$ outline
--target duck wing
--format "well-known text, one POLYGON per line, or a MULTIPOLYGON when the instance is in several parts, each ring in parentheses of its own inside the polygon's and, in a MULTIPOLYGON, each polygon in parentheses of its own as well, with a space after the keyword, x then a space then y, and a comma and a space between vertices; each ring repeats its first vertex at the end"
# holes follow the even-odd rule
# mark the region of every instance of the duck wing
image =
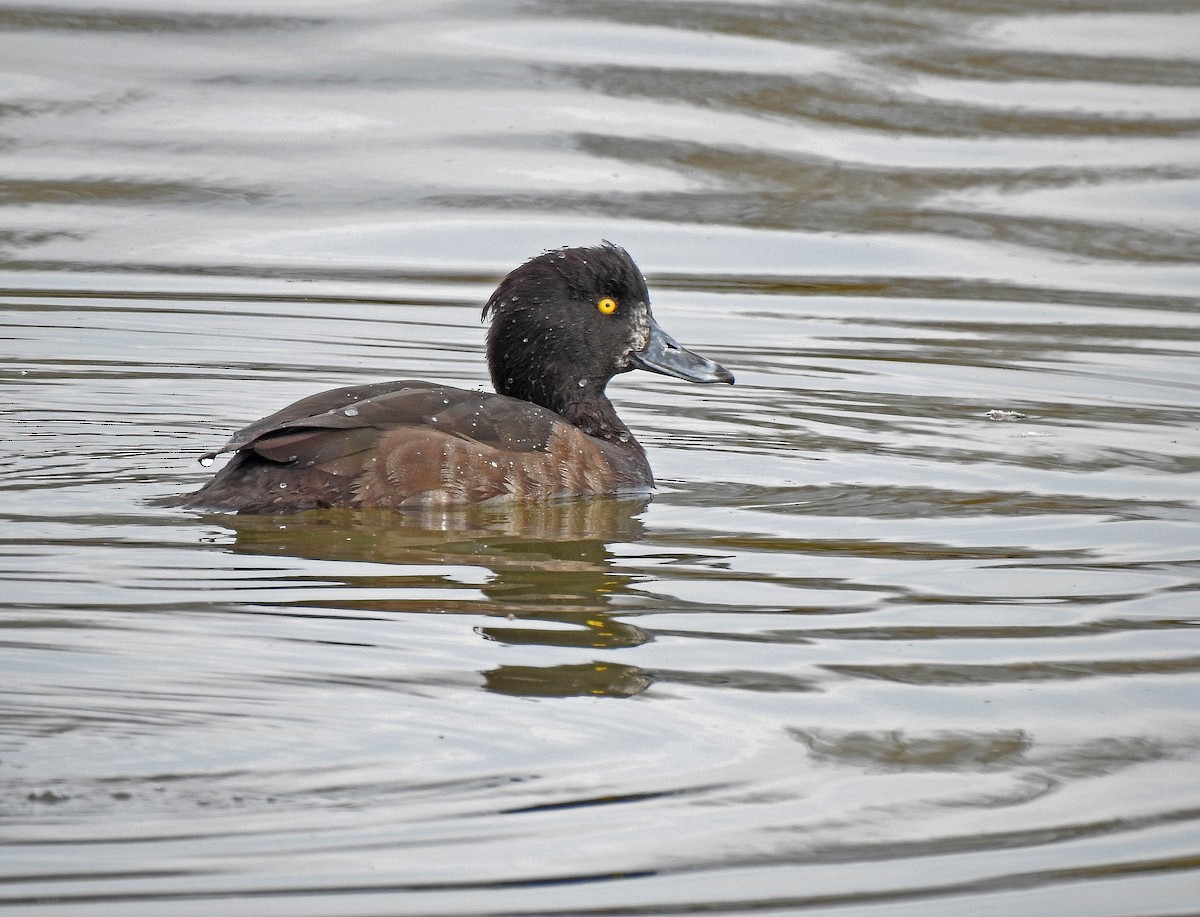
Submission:
POLYGON ((248 449, 273 462, 303 466, 322 465, 372 449, 382 434, 401 428, 423 429, 496 448, 524 452, 546 450, 554 426, 566 422, 556 414, 538 406, 501 395, 466 390, 420 381, 403 380, 340 388, 320 393, 303 399, 238 431, 217 451, 207 454, 205 458, 248 449))
POLYGON ((234 452, 236 457, 189 501, 187 505, 256 512, 271 512, 333 505, 402 507, 412 505, 475 503, 494 498, 545 499, 565 494, 598 493, 651 485, 648 467, 639 446, 634 455, 588 436, 553 412, 517 399, 417 381, 406 380, 340 388, 307 397, 237 432, 216 454, 234 452))

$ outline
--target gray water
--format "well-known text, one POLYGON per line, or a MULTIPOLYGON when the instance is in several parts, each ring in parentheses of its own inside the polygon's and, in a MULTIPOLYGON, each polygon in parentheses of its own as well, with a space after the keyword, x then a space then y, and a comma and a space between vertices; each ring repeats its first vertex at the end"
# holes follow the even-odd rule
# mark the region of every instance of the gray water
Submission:
POLYGON ((799 914, 1146 917, 1200 912, 1200 13, 1191 0, 836 2, 155 2, 64 3, 0 6, 0 911, 40 915, 550 915, 799 914), (628 248, 648 275, 659 322, 680 341, 732 368, 736 387, 704 388, 636 372, 609 389, 660 478, 654 498, 411 515, 330 512, 289 519, 200 516, 148 504, 208 478, 196 459, 246 423, 324 387, 401 377, 486 387, 479 309, 499 276, 542 249, 608 238, 628 248))

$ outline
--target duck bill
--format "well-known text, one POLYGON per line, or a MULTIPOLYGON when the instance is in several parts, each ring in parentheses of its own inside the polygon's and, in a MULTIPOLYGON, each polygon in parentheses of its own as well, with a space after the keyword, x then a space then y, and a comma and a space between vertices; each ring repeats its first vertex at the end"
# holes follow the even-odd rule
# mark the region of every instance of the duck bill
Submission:
POLYGON ((734 383, 734 375, 722 366, 681 346, 651 318, 648 343, 642 350, 631 354, 631 361, 634 367, 679 378, 696 383, 734 383))

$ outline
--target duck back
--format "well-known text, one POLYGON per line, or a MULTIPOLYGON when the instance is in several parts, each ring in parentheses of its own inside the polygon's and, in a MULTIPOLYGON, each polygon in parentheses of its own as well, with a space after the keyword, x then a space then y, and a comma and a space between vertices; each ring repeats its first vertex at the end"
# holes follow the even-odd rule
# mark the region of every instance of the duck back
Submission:
POLYGON ((630 433, 614 440, 592 437, 551 410, 509 397, 408 380, 340 388, 310 396, 241 430, 208 458, 234 451, 234 459, 200 490, 174 503, 193 509, 272 513, 336 506, 396 508, 479 503, 492 500, 546 500, 564 496, 648 490, 654 483, 644 451, 630 433))

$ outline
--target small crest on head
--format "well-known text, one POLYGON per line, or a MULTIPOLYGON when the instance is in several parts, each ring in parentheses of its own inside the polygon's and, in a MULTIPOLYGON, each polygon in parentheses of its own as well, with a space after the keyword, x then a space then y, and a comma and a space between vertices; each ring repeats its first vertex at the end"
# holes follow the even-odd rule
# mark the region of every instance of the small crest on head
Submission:
POLYGON ((565 247, 546 251, 530 259, 506 276, 483 308, 481 319, 495 318, 501 311, 517 311, 554 300, 565 292, 569 298, 591 302, 601 314, 613 314, 625 303, 648 302, 648 293, 643 275, 626 250, 610 242, 604 240, 599 246, 565 247))

